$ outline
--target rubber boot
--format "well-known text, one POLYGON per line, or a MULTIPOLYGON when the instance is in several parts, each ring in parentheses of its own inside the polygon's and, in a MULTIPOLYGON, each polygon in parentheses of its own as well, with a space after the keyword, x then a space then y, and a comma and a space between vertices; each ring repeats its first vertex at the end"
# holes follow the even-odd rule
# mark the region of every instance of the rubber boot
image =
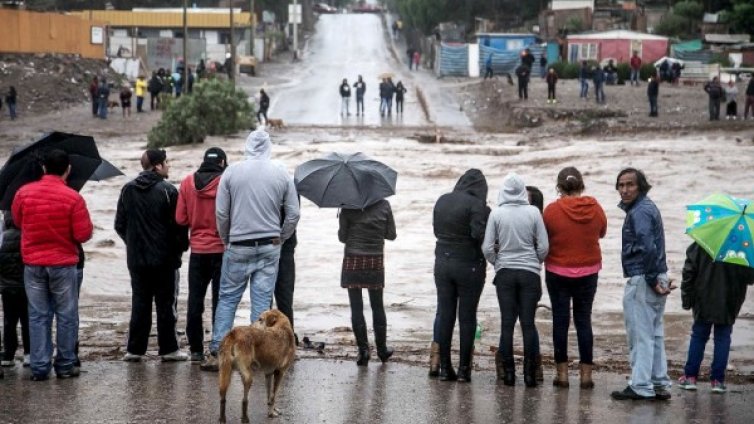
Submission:
POLYGON ((580 366, 580 387, 583 389, 594 389, 594 383, 592 377, 593 364, 589 364, 581 363, 580 366))
POLYGON ((457 376, 452 366, 449 356, 444 358, 442 355, 440 359, 439 378, 442 381, 453 381, 457 380, 457 376))
POLYGON ((568 371, 568 362, 556 363, 556 375, 553 381, 553 386, 565 388, 569 388, 568 371))
POLYGON ((498 351, 495 355, 495 367, 498 381, 499 380, 503 380, 504 378, 505 373, 504 362, 502 356, 502 354, 498 351))
POLYGON ((439 343, 432 341, 430 347, 429 373, 429 377, 433 378, 439 376, 440 356, 440 352, 439 343))
POLYGON ((526 387, 537 387, 536 374, 536 366, 535 361, 533 357, 524 357, 524 380, 526 387))
POLYGON ((375 334, 375 340, 377 348, 377 354, 379 358, 383 363, 387 362, 394 352, 392 348, 388 348, 386 344, 386 336, 387 326, 375 326, 374 330, 375 334))
POLYGON ((539 383, 544 381, 544 377, 542 361, 542 356, 541 354, 537 354, 536 356, 535 354, 536 375, 536 379, 539 383))
POLYGON ((369 346, 366 326, 360 326, 353 329, 357 344, 358 348, 358 353, 356 362, 358 366, 367 366, 370 358, 369 346))
POLYGON ((503 375, 503 381, 505 385, 510 386, 514 386, 516 381, 515 370, 515 363, 513 357, 507 358, 502 358, 503 375))

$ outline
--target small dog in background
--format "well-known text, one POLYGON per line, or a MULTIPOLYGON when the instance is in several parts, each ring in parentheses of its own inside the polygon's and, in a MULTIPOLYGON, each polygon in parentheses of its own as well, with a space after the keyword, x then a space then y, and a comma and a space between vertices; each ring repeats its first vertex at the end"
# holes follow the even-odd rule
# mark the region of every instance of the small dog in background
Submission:
POLYGON ((107 106, 109 110, 120 107, 120 103, 117 101, 108 101, 107 106))
POLYGON ((222 340, 218 355, 219 365, 220 423, 226 423, 225 407, 226 403, 226 396, 233 370, 238 370, 241 375, 244 387, 244 393, 242 405, 242 423, 248 423, 248 394, 252 383, 254 370, 260 371, 265 375, 267 391, 268 417, 277 417, 279 412, 275 407, 276 396, 286 372, 294 361, 296 350, 294 334, 290 321, 283 313, 276 309, 272 309, 262 313, 258 321, 249 326, 241 326, 233 328, 222 340))
POLYGON ((271 118, 267 119, 266 124, 269 128, 280 129, 284 128, 284 123, 282 119, 278 119, 271 118))

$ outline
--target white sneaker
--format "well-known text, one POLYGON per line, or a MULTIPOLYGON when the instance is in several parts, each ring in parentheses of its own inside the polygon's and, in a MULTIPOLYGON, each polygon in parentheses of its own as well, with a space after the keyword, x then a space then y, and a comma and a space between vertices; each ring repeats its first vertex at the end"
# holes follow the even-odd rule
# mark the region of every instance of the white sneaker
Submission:
POLYGON ((179 350, 174 351, 174 352, 167 354, 161 356, 162 361, 165 362, 186 361, 189 357, 189 355, 179 350))
POLYGON ((30 354, 25 354, 23 358, 23 367, 29 367, 30 365, 30 354))
POLYGON ((133 354, 129 352, 127 352, 122 359, 123 361, 128 362, 139 362, 142 360, 142 356, 140 355, 133 354))
POLYGON ((15 361, 13 360, 4 360, 0 361, 0 366, 5 367, 11 367, 15 365, 15 361))

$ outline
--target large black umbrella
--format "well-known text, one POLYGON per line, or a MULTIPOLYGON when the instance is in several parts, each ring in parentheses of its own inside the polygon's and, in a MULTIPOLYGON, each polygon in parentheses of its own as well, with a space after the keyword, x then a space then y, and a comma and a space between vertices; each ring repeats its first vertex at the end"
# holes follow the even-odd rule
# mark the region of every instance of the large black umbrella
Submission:
POLYGON ((93 137, 59 132, 53 132, 30 144, 14 149, 10 157, 0 171, 0 209, 5 210, 10 209, 15 194, 20 187, 27 183, 40 179, 43 173, 41 164, 45 153, 52 149, 61 149, 69 154, 71 165, 71 172, 68 177, 67 182, 68 186, 79 191, 90 178, 98 180, 122 174, 119 170, 101 158, 93 137))
POLYGON ((295 183, 299 194, 310 200, 320 207, 333 207, 349 209, 362 209, 382 199, 395 194, 397 172, 388 166, 361 153, 349 154, 331 153, 323 158, 308 161, 298 166, 295 171, 295 183))

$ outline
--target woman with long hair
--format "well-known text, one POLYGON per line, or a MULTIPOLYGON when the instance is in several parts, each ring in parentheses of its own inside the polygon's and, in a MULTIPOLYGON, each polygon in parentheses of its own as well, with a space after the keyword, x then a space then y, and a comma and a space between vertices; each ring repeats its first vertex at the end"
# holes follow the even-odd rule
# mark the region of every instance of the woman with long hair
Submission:
POLYGON ((544 220, 549 238, 550 248, 545 263, 546 274, 545 279, 551 301, 553 321, 553 343, 557 374, 552 383, 558 387, 568 387, 568 335, 571 305, 573 305, 573 320, 576 327, 580 360, 580 387, 586 389, 593 388, 594 384, 591 377, 593 364, 593 337, 591 323, 591 310, 597 287, 598 273, 601 268, 601 254, 599 239, 605 236, 607 225, 605 213, 597 200, 592 197, 582 195, 585 187, 581 173, 575 167, 566 167, 558 174, 556 187, 560 197, 554 202, 547 206, 544 212, 544 220))

